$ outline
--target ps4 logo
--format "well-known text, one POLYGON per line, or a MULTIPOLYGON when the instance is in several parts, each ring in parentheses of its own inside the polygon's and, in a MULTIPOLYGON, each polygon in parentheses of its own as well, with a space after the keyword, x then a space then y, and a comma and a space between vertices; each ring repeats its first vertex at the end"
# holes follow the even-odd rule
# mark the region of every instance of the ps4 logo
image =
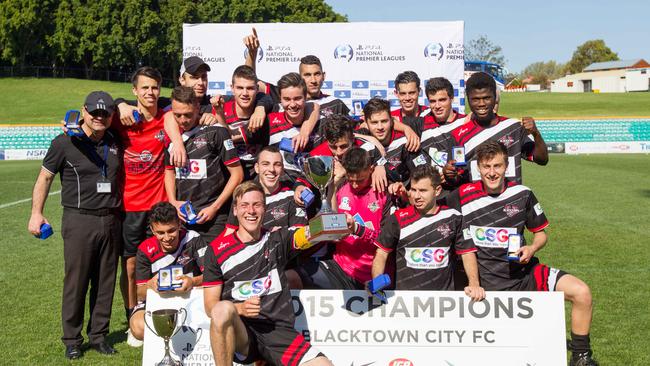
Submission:
POLYGON ((349 63, 352 59, 354 54, 353 48, 348 44, 343 44, 337 46, 334 51, 334 58, 336 59, 340 59, 347 60, 349 63))
POLYGON ((424 56, 427 58, 433 58, 439 60, 443 57, 444 53, 444 49, 441 43, 430 43, 428 44, 427 44, 424 50, 424 56))

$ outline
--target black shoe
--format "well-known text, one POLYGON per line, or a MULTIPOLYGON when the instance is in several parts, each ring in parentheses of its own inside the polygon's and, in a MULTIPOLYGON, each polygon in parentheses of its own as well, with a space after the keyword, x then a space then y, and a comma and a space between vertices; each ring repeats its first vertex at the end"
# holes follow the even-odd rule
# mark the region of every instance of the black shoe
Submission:
POLYGON ((571 361, 570 362, 570 366, 598 366, 598 363, 592 358, 592 354, 591 350, 586 352, 578 353, 576 352, 572 353, 571 361))
POLYGON ((96 344, 90 344, 90 348, 91 348, 98 352, 102 354, 109 355, 111 355, 117 353, 117 352, 114 348, 109 345, 104 341, 96 344))
POLYGON ((70 360, 79 359, 82 355, 81 347, 78 345, 67 345, 66 348, 65 353, 65 357, 70 360))

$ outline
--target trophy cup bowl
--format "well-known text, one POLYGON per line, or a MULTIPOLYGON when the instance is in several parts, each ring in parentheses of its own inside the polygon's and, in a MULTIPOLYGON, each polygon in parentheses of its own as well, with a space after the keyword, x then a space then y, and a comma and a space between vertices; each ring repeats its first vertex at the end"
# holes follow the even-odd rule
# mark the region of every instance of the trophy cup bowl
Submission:
POLYGON ((179 313, 183 313, 184 317, 180 324, 181 326, 187 318, 187 312, 183 307, 181 309, 162 309, 151 312, 147 311, 147 315, 151 316, 153 324, 153 329, 149 325, 145 316, 145 324, 156 336, 163 338, 165 346, 165 354, 162 360, 156 365, 161 366, 180 366, 181 362, 172 358, 169 348, 169 341, 176 333, 180 328, 178 323, 179 313))
POLYGON ((306 177, 312 184, 318 188, 321 193, 322 202, 320 210, 316 216, 309 220, 309 236, 308 240, 313 243, 338 240, 349 234, 347 226, 345 214, 334 213, 327 199, 327 188, 331 183, 333 179, 333 174, 334 158, 329 156, 314 156, 312 157, 306 157, 303 161, 303 167, 306 177))

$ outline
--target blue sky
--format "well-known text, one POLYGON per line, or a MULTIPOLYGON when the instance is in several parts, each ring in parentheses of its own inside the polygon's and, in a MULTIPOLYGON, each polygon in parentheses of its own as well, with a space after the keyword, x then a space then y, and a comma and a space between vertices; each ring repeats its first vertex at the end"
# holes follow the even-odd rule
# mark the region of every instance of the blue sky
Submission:
POLYGON ((494 43, 502 47, 507 66, 511 72, 518 72, 532 62, 553 60, 566 63, 578 46, 590 39, 602 39, 622 59, 642 58, 650 62, 650 0, 620 0, 616 1, 588 0, 498 1, 426 0, 395 1, 379 0, 325 0, 338 12, 346 15, 351 22, 378 21, 436 21, 465 20, 465 42, 484 34, 494 43))

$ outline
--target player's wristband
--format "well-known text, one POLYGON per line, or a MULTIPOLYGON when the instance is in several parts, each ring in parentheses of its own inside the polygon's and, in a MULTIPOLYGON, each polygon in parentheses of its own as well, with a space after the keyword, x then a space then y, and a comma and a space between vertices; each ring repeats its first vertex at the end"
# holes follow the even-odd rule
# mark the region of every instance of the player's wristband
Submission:
POLYGON ((375 241, 376 237, 378 236, 376 231, 366 227, 365 225, 362 225, 356 222, 355 223, 354 232, 353 234, 363 240, 368 241, 375 241))

